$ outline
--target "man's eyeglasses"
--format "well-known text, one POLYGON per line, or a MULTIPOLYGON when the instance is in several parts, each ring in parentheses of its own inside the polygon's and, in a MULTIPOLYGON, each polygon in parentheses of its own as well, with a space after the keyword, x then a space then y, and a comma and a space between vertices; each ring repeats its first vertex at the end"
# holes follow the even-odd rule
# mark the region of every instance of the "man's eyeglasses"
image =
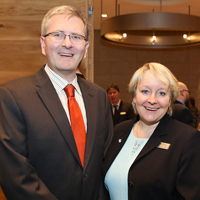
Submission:
POLYGON ((188 90, 183 89, 182 91, 186 91, 190 94, 189 95, 192 93, 188 90))
POLYGON ((74 43, 79 43, 84 41, 85 40, 86 42, 86 38, 85 37, 81 35, 75 34, 66 35, 65 33, 61 32, 51 32, 47 34, 42 37, 46 37, 51 36, 49 37, 53 40, 51 41, 57 42, 61 42, 65 40, 66 36, 69 36, 70 41, 74 43))

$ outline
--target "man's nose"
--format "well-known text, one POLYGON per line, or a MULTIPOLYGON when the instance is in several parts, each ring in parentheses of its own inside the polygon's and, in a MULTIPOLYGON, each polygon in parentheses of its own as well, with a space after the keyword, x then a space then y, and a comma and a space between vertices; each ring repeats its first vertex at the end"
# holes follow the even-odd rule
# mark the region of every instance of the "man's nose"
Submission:
POLYGON ((66 35, 66 36, 62 43, 63 46, 68 46, 66 47, 71 46, 72 46, 72 43, 69 35, 66 35))

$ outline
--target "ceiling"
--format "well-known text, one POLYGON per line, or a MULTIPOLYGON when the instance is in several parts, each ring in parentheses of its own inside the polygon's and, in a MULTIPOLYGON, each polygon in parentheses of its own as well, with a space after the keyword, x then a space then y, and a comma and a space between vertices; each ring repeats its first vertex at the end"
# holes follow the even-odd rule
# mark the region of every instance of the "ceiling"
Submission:
POLYGON ((105 18, 101 18, 101 12, 102 10, 102 14, 107 14, 107 18, 114 17, 115 15, 116 17, 116 1, 119 6, 117 6, 117 8, 120 8, 117 12, 121 14, 119 15, 135 13, 150 12, 165 12, 176 13, 189 14, 189 10, 191 15, 193 15, 200 16, 200 0, 93 0, 94 20, 94 29, 100 29, 101 25, 101 20, 107 19, 105 18))

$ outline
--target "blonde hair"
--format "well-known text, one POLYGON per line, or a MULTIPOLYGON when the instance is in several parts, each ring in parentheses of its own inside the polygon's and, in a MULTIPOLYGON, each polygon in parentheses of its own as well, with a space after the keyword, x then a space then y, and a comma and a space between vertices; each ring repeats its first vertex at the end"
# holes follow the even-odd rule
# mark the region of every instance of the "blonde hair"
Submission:
POLYGON ((85 27, 85 34, 86 40, 88 40, 89 34, 89 21, 83 17, 82 13, 75 8, 75 7, 68 5, 61 5, 63 6, 58 6, 51 9, 47 12, 42 21, 41 28, 41 35, 43 36, 45 35, 47 30, 50 25, 50 20, 52 16, 59 14, 61 15, 62 14, 66 15, 70 18, 75 16, 76 17, 80 18, 83 22, 85 27))
MULTIPOLYGON (((148 70, 149 70, 152 72, 156 79, 160 81, 166 85, 170 91, 170 100, 172 104, 176 99, 179 93, 179 88, 178 81, 176 78, 168 68, 163 65, 159 63, 147 63, 144 65, 135 72, 132 77, 129 83, 129 91, 133 98, 134 96, 135 98, 137 86, 141 81, 143 77, 144 72, 148 70)), ((168 110, 168 114, 172 116, 172 112, 171 105, 168 110)), ((134 107, 134 109, 136 114, 137 114, 137 112, 134 107)))

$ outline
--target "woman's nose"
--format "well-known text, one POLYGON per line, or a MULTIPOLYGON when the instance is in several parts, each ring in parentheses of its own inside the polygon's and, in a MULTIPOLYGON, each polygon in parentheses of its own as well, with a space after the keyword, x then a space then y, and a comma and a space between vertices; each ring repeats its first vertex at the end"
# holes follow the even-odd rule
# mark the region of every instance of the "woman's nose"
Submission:
POLYGON ((156 94, 153 93, 149 96, 148 101, 148 102, 152 104, 157 103, 157 99, 156 94))

